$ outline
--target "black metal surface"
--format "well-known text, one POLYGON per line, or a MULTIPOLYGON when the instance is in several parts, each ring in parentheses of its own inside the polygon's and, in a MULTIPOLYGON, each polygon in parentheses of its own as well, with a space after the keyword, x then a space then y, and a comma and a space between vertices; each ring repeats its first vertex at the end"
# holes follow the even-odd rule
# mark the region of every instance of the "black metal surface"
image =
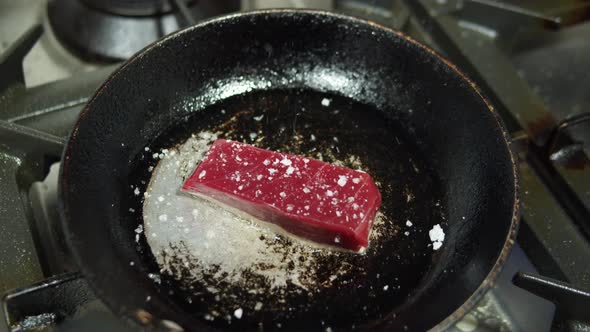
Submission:
POLYGON ((533 274, 520 272, 515 275, 513 279, 514 284, 532 293, 551 301, 555 303, 561 315, 565 315, 570 319, 586 321, 590 323, 590 292, 577 288, 569 284, 553 279, 533 274))
POLYGON ((24 86, 24 75, 22 65, 22 60, 41 36, 43 29, 41 25, 36 25, 23 34, 10 50, 8 50, 0 56, 0 67, 3 73, 0 82, 0 92, 6 93, 6 90, 11 87, 14 88, 18 85, 24 86))
MULTIPOLYGON (((115 15, 138 16, 147 16, 166 13, 172 10, 173 7, 170 0, 80 0, 89 6, 115 15)), ((184 2, 195 2, 195 0, 180 0, 184 2)))
POLYGON ((78 309, 94 299, 94 295, 90 293, 85 280, 77 273, 61 275, 46 280, 21 290, 16 290, 4 296, 2 303, 6 321, 13 330, 23 330, 23 331, 36 329, 50 325, 67 317, 73 316, 78 309), (51 319, 30 320, 31 317, 38 317, 41 315, 48 315, 51 319))
MULTIPOLYGON (((436 13, 423 1, 404 1, 416 16, 416 21, 435 38, 446 54, 472 76, 498 108, 511 131, 523 130, 530 144, 524 165, 531 174, 531 184, 535 189, 530 191, 530 197, 522 196, 530 205, 524 209, 528 216, 528 226, 531 243, 535 243, 546 249, 538 250, 538 245, 522 246, 535 259, 539 258, 534 255, 550 248, 543 263, 539 260, 540 266, 558 265, 571 283, 586 288, 590 283, 590 270, 578 267, 590 258, 587 234, 579 234, 580 228, 587 229, 589 210, 584 207, 590 196, 589 169, 586 159, 575 158, 577 167, 564 167, 550 161, 544 148, 563 112, 567 112, 571 104, 563 104, 562 99, 570 103, 583 105, 586 99, 576 85, 566 88, 567 77, 577 77, 577 70, 564 77, 559 77, 558 73, 566 73, 571 66, 557 66, 549 59, 560 58, 566 54, 577 54, 575 45, 584 45, 581 33, 577 33, 573 44, 558 38, 555 41, 563 51, 552 53, 538 52, 534 47, 532 53, 538 54, 532 59, 523 58, 518 62, 532 64, 531 72, 550 72, 556 75, 550 80, 544 75, 534 75, 539 79, 530 83, 539 83, 541 77, 545 77, 540 96, 551 96, 551 104, 566 105, 565 109, 550 109, 533 89, 521 76, 500 44, 514 35, 509 33, 494 35, 493 27, 477 26, 479 18, 488 14, 484 11, 470 17, 474 26, 463 28, 455 16, 461 14, 461 6, 447 13, 436 13), (561 207, 545 208, 542 202, 556 203, 561 207), (474 32, 475 28, 485 30, 485 34, 474 32), (566 89, 572 94, 564 94, 562 89, 566 89), (542 71, 538 70, 542 66, 548 66, 542 71)), ((578 32, 587 29, 581 26, 578 32)), ((583 48, 580 54, 588 53, 583 48)))
POLYGON ((48 4, 48 15, 51 26, 57 38, 69 49, 84 59, 91 61, 105 61, 109 62, 127 59, 142 48, 158 39, 187 25, 192 19, 197 21, 214 16, 239 10, 239 1, 235 0, 225 1, 215 1, 209 0, 192 2, 186 5, 186 12, 176 11, 174 6, 170 7, 169 1, 131 1, 51 0, 48 4), (165 3, 163 10, 155 8, 165 3))
MULTIPOLYGON (((274 151, 302 155, 332 163, 345 161, 343 165, 354 168, 351 158, 358 159, 376 183, 381 183, 380 191, 383 203, 379 209, 387 221, 374 228, 385 238, 372 242, 364 255, 343 252, 327 257, 315 258, 311 255, 305 257, 316 262, 308 269, 318 267, 317 273, 304 273, 307 280, 318 280, 307 287, 314 293, 302 292, 299 286, 290 284, 278 290, 270 288, 258 275, 241 277, 244 287, 220 278, 212 271, 195 283, 190 276, 191 268, 181 264, 187 260, 182 250, 168 250, 166 257, 177 262, 174 274, 160 273, 161 266, 152 266, 149 272, 161 276, 161 292, 173 291, 172 298, 194 317, 202 317, 212 312, 218 317, 232 316, 236 306, 249 313, 238 322, 227 323, 225 319, 218 319, 213 323, 216 328, 254 330, 260 325, 268 327, 280 325, 291 330, 313 329, 337 325, 346 327, 376 320, 389 314, 392 308, 399 307, 425 280, 432 277, 429 270, 439 260, 440 252, 432 251, 428 231, 437 223, 447 230, 446 213, 441 203, 445 200, 435 170, 421 154, 412 139, 405 134, 406 130, 373 107, 336 94, 293 88, 256 91, 228 98, 197 112, 185 121, 178 123, 150 143, 150 151, 159 151, 180 145, 194 134, 204 130, 221 133, 220 138, 249 142, 249 133, 257 132, 257 146, 274 151), (410 235, 404 235, 405 220, 414 220, 410 235), (253 309, 257 302, 274 304, 260 310, 253 309), (335 280, 331 280, 332 272, 340 270, 342 274, 335 280), (321 104, 324 97, 331 100, 329 109, 321 104), (214 294, 208 292, 209 286, 219 290, 214 294), (265 118, 259 122, 253 118, 262 114, 265 118), (407 195, 413 199, 408 203, 407 195)), ((151 152, 143 152, 133 163, 128 182, 138 184, 141 192, 146 191, 153 174, 147 167, 158 165, 151 152)), ((143 198, 128 188, 126 203, 136 213, 128 213, 130 220, 121 221, 127 228, 135 229, 144 222, 143 198)), ((154 265, 154 256, 162 253, 150 248, 144 237, 139 245, 146 266, 154 265)), ((298 249, 286 238, 281 239, 292 250, 298 249)), ((199 262, 200 256, 192 256, 188 261, 199 262)))
POLYGON ((116 312, 146 327, 161 328, 164 320, 171 320, 188 329, 209 329, 203 321, 188 315, 181 305, 160 292, 147 276, 145 267, 131 267, 128 261, 140 261, 132 242, 133 229, 120 223, 122 211, 126 211, 124 192, 129 188, 130 164, 146 145, 185 116, 196 113, 233 95, 272 88, 312 90, 337 94, 377 109, 388 119, 398 124, 418 146, 416 153, 424 155, 436 171, 444 190, 443 206, 448 212, 449 228, 441 256, 430 267, 430 275, 418 285, 405 303, 379 319, 354 325, 361 328, 422 330, 434 327, 444 330, 470 309, 492 285, 514 240, 518 218, 515 168, 499 118, 470 82, 458 71, 426 48, 392 31, 356 19, 320 12, 271 11, 231 16, 191 28, 153 45, 114 74, 92 99, 80 117, 64 154, 60 188, 65 230, 75 258, 99 296, 116 312))

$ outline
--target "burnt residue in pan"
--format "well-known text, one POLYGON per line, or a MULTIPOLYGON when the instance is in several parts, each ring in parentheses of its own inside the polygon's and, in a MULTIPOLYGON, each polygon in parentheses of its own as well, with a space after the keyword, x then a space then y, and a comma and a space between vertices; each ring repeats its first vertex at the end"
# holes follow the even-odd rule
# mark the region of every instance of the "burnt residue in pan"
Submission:
MULTIPOLYGON (((317 268, 307 278, 313 279, 314 289, 304 289, 292 284, 273 290, 260 275, 245 270, 241 283, 222 282, 215 265, 207 267, 208 272, 202 280, 189 279, 187 270, 200 264, 197 256, 188 264, 176 264, 179 268, 171 273, 162 273, 143 235, 138 242, 138 249, 157 279, 158 289, 167 294, 188 313, 208 321, 212 326, 234 330, 280 328, 292 330, 363 327, 390 314, 412 294, 435 261, 437 257, 427 233, 436 224, 446 225, 440 187, 432 165, 428 165, 401 126, 370 105, 360 104, 346 97, 306 90, 293 90, 260 91, 233 97, 198 112, 183 120, 150 144, 151 151, 174 147, 184 142, 194 133, 207 131, 219 133, 219 137, 241 141, 272 150, 303 155, 354 168, 360 167, 369 172, 378 185, 383 199, 381 210, 383 218, 375 227, 380 236, 363 255, 341 252, 325 255, 318 251, 313 258, 317 268), (342 271, 343 261, 347 267, 346 271, 342 271), (338 279, 332 276, 340 271, 338 279), (209 291, 214 284, 215 292, 209 291)), ((152 174, 147 168, 156 164, 151 152, 146 152, 133 162, 134 169, 130 181, 145 190, 152 174)), ((137 225, 142 223, 143 198, 130 191, 127 216, 137 225)), ((182 243, 171 244, 167 260, 180 260, 184 249, 182 243)), ((275 248, 290 249, 290 238, 269 239, 275 248)), ((253 271, 266 266, 252 266, 253 271)))

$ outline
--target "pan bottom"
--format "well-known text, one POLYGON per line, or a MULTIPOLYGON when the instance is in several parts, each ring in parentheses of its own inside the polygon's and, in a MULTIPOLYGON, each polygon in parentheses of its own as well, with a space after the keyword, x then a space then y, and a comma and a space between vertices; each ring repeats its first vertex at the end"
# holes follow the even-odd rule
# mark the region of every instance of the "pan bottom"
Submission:
POLYGON ((194 113, 163 134, 135 161, 130 183, 138 184, 129 193, 130 207, 128 215, 137 225, 137 234, 130 232, 130 238, 137 236, 138 249, 152 272, 148 275, 156 284, 161 293, 166 294, 186 312, 216 327, 233 330, 282 328, 291 330, 366 327, 391 314, 410 297, 438 258, 427 233, 435 224, 446 226, 440 185, 432 166, 409 137, 403 126, 373 107, 342 96, 314 91, 293 89, 258 91, 229 98, 220 103, 194 113), (175 195, 177 188, 192 170, 208 146, 216 138, 233 139, 272 150, 302 155, 369 172, 379 187, 383 201, 368 250, 363 255, 310 248, 264 230, 232 217, 187 197, 175 195), (226 237, 213 239, 203 226, 226 227, 226 237), (184 223, 179 230, 167 232, 167 224, 184 223), (232 250, 245 255, 229 265, 232 250), (189 232, 183 233, 186 223, 190 224, 189 232), (146 192, 147 196, 137 195, 139 189, 146 192), (175 211, 187 214, 170 216, 175 211))

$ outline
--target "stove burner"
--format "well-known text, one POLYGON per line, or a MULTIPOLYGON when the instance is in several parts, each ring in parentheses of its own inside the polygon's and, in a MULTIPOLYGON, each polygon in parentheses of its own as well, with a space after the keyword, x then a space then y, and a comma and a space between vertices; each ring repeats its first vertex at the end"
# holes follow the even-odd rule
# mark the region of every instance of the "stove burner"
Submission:
POLYGON ((166 35, 202 19, 239 10, 239 0, 223 1, 145 0, 104 1, 90 0, 51 0, 48 4, 48 15, 50 24, 58 40, 73 52, 85 60, 101 62, 108 62, 124 60, 130 57, 145 46, 166 35))

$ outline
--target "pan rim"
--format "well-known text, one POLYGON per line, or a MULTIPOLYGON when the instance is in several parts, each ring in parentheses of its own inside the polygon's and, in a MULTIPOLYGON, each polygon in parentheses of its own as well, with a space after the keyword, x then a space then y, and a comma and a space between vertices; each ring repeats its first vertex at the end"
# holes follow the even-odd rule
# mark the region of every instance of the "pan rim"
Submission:
MULTIPOLYGON (((518 167, 507 129, 497 111, 473 81, 460 70, 451 62, 431 48, 421 43, 404 33, 372 21, 339 13, 317 9, 279 9, 266 9, 241 12, 215 17, 194 25, 172 33, 156 41, 139 51, 113 72, 88 101, 76 121, 63 151, 59 176, 58 198, 59 213, 67 244, 69 248, 75 248, 68 220, 70 220, 67 199, 68 178, 67 178, 71 149, 77 138, 80 125, 91 110, 94 102, 117 76, 136 61, 140 59, 153 49, 160 46, 170 40, 195 30, 210 25, 230 20, 237 17, 257 16, 279 14, 305 14, 336 18, 351 22, 370 25, 389 34, 393 34, 427 52, 453 71, 468 84, 484 103, 495 119, 497 128, 501 133, 512 167, 514 183, 514 192, 512 214, 510 226, 502 248, 493 266, 476 290, 451 314, 431 328, 430 331, 442 331, 446 330, 458 321, 477 305, 483 297, 493 286, 502 270, 515 242, 520 220, 520 184, 518 167)), ((83 275, 86 277, 93 274, 84 263, 79 250, 70 250, 71 254, 83 275)), ((127 311, 118 310, 121 315, 136 325, 141 326, 127 311)), ((112 309, 118 307, 117 303, 113 303, 106 297, 98 296, 112 309)), ((88 278, 90 287, 100 296, 100 289, 94 283, 92 278, 88 278)))

